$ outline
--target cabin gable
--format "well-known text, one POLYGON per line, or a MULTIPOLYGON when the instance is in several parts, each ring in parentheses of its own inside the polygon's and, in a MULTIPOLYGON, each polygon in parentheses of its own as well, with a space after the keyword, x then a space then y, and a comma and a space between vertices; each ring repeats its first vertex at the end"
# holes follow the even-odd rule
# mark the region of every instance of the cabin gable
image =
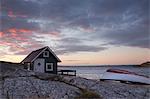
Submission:
MULTIPOLYGON (((56 75, 57 71, 57 60, 53 55, 47 48, 46 50, 41 53, 37 58, 38 59, 44 59, 45 60, 44 67, 44 71, 47 73, 55 73, 56 75), (53 64, 52 68, 54 69, 52 70, 48 70, 47 65, 49 64, 53 64), (49 52, 47 53, 50 54, 45 57, 44 53, 45 55, 45 52, 49 52)), ((33 62, 33 64, 34 64, 34 63, 33 62)))
POLYGON ((49 47, 46 47, 39 49, 32 52, 21 62, 24 64, 26 64, 27 68, 25 69, 27 69, 39 72, 52 73, 57 74, 57 62, 61 62, 61 61, 49 47))

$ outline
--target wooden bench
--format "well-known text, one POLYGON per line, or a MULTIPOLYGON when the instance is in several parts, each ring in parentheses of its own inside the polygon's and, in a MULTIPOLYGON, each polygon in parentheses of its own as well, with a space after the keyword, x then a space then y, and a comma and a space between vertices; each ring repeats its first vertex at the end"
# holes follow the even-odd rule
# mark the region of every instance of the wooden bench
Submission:
POLYGON ((65 75, 76 76, 76 70, 60 70, 59 69, 58 74, 65 75))

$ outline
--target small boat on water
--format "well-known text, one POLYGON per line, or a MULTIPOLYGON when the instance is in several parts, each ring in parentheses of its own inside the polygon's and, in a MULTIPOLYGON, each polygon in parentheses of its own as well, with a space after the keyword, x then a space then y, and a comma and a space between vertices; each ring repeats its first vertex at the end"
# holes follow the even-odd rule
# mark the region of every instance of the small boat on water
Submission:
POLYGON ((112 80, 124 82, 140 83, 143 84, 150 84, 150 78, 147 76, 138 74, 134 72, 126 71, 128 70, 114 69, 108 69, 103 75, 100 80, 112 80))

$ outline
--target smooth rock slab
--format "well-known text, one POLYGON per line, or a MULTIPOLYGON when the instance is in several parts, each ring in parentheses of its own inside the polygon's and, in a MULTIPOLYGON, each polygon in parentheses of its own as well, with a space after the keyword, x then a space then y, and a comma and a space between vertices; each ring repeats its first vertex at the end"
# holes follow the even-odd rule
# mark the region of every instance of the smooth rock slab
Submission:
POLYGON ((130 84, 126 84, 118 82, 108 81, 102 82, 104 81, 89 80, 84 78, 78 77, 74 77, 64 76, 64 79, 70 83, 72 84, 80 87, 83 88, 90 90, 91 90, 97 93, 105 99, 149 99, 150 95, 150 85, 142 85, 130 84))
POLYGON ((7 98, 14 99, 22 99, 26 98, 31 99, 57 99, 71 99, 79 95, 80 92, 81 94, 80 88, 85 89, 96 92, 98 94, 104 98, 105 99, 149 99, 150 95, 150 86, 148 85, 139 85, 127 84, 116 82, 106 82, 108 81, 102 82, 104 81, 89 80, 84 78, 78 77, 67 76, 63 76, 48 74, 35 73, 31 71, 22 70, 20 69, 11 74, 4 75, 1 80, 4 83, 0 83, 3 87, 1 87, 0 92, 3 92, 3 97, 0 97, 0 99, 9 99, 7 98))
POLYGON ((11 98, 19 99, 23 98, 36 97, 41 98, 41 97, 45 98, 46 96, 46 98, 55 99, 60 99, 65 97, 68 96, 68 98, 72 98, 76 96, 76 95, 80 93, 80 90, 77 88, 66 84, 61 82, 55 81, 49 81, 37 79, 33 77, 19 77, 15 78, 6 78, 4 82, 4 96, 11 98))

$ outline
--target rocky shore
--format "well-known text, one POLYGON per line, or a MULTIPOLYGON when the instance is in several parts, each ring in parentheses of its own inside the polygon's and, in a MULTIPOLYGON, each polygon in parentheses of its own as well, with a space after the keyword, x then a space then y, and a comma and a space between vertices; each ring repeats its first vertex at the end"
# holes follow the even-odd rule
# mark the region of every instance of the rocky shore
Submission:
POLYGON ((105 81, 104 83, 103 81, 89 80, 84 78, 71 76, 54 75, 52 74, 38 73, 22 69, 18 69, 17 71, 4 73, 0 78, 0 99, 70 99, 87 98, 92 99, 90 98, 107 99, 149 99, 150 95, 150 86, 148 85, 139 85, 127 84, 116 82, 105 81))

